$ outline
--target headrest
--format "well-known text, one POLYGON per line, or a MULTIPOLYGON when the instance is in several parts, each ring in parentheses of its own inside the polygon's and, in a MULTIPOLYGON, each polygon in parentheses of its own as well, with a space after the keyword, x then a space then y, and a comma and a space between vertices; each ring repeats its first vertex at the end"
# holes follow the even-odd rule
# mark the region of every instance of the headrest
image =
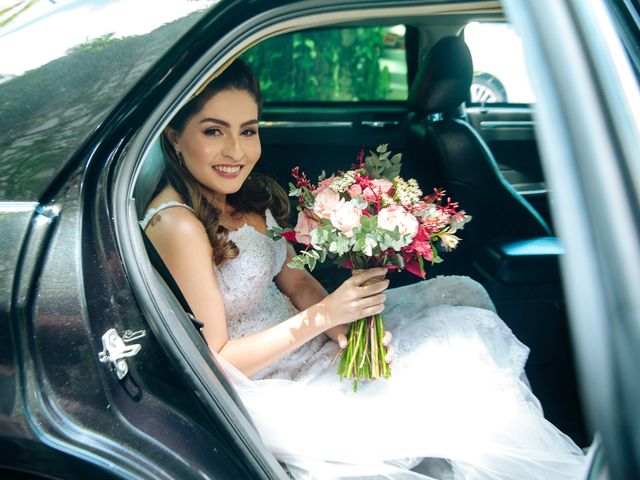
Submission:
POLYGON ((468 97, 473 75, 473 66, 470 52, 462 37, 448 36, 440 39, 429 51, 425 59, 421 64, 417 74, 411 86, 408 98, 408 109, 422 114, 444 113, 457 109, 468 97))

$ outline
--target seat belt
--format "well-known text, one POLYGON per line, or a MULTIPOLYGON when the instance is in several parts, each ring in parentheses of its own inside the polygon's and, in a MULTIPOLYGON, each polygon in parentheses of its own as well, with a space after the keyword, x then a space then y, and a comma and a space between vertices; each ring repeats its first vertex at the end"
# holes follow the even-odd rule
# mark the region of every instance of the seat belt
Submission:
POLYGON ((202 328, 204 327, 204 323, 197 319, 193 313, 189 305, 179 287, 170 273, 167 267, 154 246, 142 228, 141 231, 145 247, 152 265, 162 278, 177 299, 196 329, 204 339, 202 328))

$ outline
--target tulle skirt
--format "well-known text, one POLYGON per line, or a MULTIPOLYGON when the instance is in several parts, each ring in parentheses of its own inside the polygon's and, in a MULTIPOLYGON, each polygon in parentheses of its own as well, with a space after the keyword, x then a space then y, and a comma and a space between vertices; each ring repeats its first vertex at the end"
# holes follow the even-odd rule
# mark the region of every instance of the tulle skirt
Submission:
POLYGON ((396 353, 390 378, 360 384, 354 394, 351 382, 338 380, 335 364, 329 369, 329 360, 338 349, 333 342, 326 342, 317 352, 311 352, 302 369, 298 368, 295 379, 274 378, 250 380, 222 358, 218 359, 248 410, 264 443, 296 478, 448 479, 545 480, 582 478, 585 459, 580 448, 544 418, 540 404, 530 389, 523 370, 528 351, 495 313, 483 288, 466 277, 445 277, 389 291, 384 314, 385 328, 393 333, 396 353))

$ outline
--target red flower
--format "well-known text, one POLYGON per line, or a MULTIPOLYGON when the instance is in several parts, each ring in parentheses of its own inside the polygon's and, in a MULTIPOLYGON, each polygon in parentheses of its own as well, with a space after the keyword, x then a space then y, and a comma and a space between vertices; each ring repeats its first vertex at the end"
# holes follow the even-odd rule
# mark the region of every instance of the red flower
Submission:
POLYGON ((304 172, 300 173, 300 168, 297 166, 292 169, 291 174, 296 181, 296 186, 299 188, 307 187, 310 190, 314 190, 315 186, 308 180, 304 172))
POLYGON ((433 261, 433 252, 428 229, 423 226, 421 226, 410 245, 406 247, 406 252, 413 252, 429 261, 433 261))
POLYGON ((405 264, 405 269, 409 272, 419 277, 424 278, 425 278, 427 272, 421 271, 419 263, 416 259, 413 259, 413 260, 405 264))
POLYGON ((295 231, 286 231, 288 232, 284 232, 280 235, 283 237, 287 240, 292 242, 301 243, 296 240, 296 235, 295 231))

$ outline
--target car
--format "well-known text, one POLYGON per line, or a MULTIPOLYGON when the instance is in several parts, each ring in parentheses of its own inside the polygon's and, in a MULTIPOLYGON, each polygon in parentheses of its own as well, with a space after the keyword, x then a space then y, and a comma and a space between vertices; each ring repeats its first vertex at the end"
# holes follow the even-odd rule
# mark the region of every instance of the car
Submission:
MULTIPOLYGON (((640 140, 640 62, 638 2, 621 0, 458 1, 432 0, 236 0, 147 3, 102 2, 19 2, 0 16, 0 472, 3 478, 194 478, 287 478, 287 471, 265 447, 237 395, 208 350, 181 294, 146 245, 138 224, 159 176, 158 136, 173 113, 213 74, 239 55, 258 73, 266 99, 260 126, 264 152, 260 168, 286 185, 291 167, 298 165, 312 175, 349 167, 360 151, 385 143, 403 155, 404 176, 418 177, 421 185, 443 185, 475 218, 462 233, 461 249, 427 274, 464 274, 480 281, 491 295, 502 318, 532 351, 526 372, 548 418, 589 453, 588 478, 623 480, 640 477, 640 382, 636 371, 640 361, 640 169, 637 145, 640 140), (467 103, 473 71, 462 46, 466 24, 507 21, 520 36, 536 103, 467 103), (453 86, 444 97, 457 100, 443 105, 430 73, 453 86), (453 133, 464 135, 462 154, 446 143, 453 133), (139 18, 147 30, 119 30, 117 26, 139 18), (448 54, 462 49, 461 65, 448 54), (321 74, 340 71, 331 81, 321 74)), ((340 280, 340 271, 324 268, 316 275, 329 288, 340 280)), ((398 273, 396 285, 416 280, 398 273)))

